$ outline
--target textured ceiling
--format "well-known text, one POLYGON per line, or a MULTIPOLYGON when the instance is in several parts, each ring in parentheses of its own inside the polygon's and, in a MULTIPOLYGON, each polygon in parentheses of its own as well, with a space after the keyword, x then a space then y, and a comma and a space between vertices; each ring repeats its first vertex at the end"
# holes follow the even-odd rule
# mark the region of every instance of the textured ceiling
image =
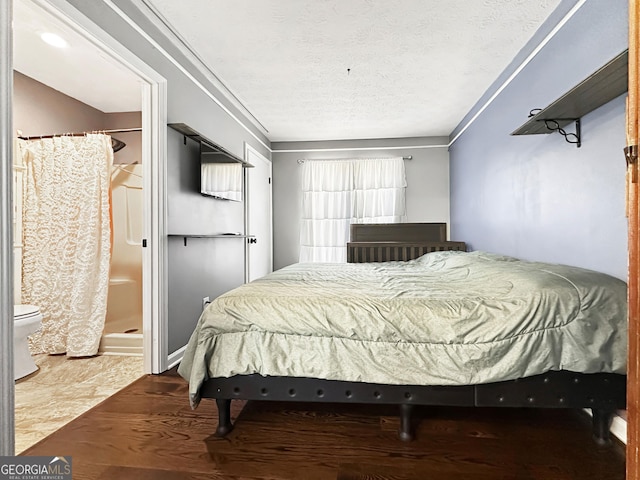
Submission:
POLYGON ((556 7, 561 0, 215 0, 144 0, 158 17, 199 57, 267 130, 271 141, 380 138, 448 135, 556 7))
MULTIPOLYGON (((158 23, 164 22, 187 50, 191 50, 264 127, 270 141, 381 138, 448 135, 551 13, 561 0, 179 0, 144 0, 138 4, 158 23)), ((14 1, 14 66, 20 72, 105 112, 140 110, 140 82, 86 40, 29 0, 14 1), (69 49, 59 50, 44 44, 38 36, 44 31, 58 32, 71 44, 69 49)))

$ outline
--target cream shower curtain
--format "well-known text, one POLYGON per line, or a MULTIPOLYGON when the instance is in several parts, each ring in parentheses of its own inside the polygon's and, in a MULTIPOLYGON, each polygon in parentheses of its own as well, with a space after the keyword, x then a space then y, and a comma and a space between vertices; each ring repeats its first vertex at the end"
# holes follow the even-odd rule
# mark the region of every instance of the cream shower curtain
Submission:
POLYGON ((66 354, 74 357, 95 355, 98 349, 106 314, 111 242, 110 197, 110 173, 113 157, 110 137, 102 134, 89 134, 79 137, 65 136, 19 143, 25 168, 23 213, 23 265, 22 302, 38 306, 43 315, 42 330, 31 337, 33 353, 66 354))

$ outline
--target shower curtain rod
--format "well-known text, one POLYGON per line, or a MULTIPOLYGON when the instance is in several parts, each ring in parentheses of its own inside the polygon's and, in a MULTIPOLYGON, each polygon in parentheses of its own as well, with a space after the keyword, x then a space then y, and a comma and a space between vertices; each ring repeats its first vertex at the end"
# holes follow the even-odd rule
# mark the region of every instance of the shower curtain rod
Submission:
POLYGON ((18 134, 18 138, 24 140, 32 140, 39 139, 60 137, 65 136, 83 136, 87 134, 94 133, 104 133, 102 134, 121 133, 141 131, 143 129, 139 127, 137 128, 116 129, 106 130, 97 130, 84 132, 66 133, 46 135, 22 136, 20 131, 18 134))
MULTIPOLYGON (((403 156, 402 159, 405 160, 412 160, 412 155, 407 155, 409 156, 403 156)), ((302 164, 305 163, 306 160, 304 159, 298 159, 297 162, 298 164, 302 164)), ((311 159, 310 161, 312 161, 311 159)))

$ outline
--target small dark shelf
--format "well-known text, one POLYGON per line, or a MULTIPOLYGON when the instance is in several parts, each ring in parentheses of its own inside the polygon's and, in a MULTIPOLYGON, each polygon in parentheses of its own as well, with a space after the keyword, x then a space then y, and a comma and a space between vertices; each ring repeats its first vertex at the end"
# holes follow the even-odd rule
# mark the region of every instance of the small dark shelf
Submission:
POLYGON ((168 236, 173 237, 201 238, 250 238, 255 235, 233 234, 168 234, 168 236))
MULTIPOLYGON (((535 114, 525 123, 510 135, 526 135, 550 133, 578 120, 585 115, 614 99, 628 90, 628 51, 627 49, 604 66, 592 74, 565 94, 549 105, 535 114)), ((577 132, 578 142, 570 142, 580 145, 579 132, 579 123, 577 123, 577 132)))
POLYGON ((229 239, 236 238, 234 239, 241 238, 248 239, 255 238, 255 235, 235 234, 168 234, 168 237, 182 237, 184 241, 184 245, 187 246, 187 238, 224 238, 229 239))

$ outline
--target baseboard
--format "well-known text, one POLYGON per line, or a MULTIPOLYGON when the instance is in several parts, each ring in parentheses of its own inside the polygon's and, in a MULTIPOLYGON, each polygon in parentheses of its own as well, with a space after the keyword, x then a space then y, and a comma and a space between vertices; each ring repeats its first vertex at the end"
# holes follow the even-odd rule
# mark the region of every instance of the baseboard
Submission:
POLYGON ((108 333, 102 335, 99 346, 99 354, 104 355, 118 355, 143 356, 143 335, 134 333, 124 334, 126 333, 108 333))
POLYGON ((612 422, 610 429, 611 433, 620 440, 623 444, 627 445, 627 421, 623 418, 617 415, 615 415, 612 422))
POLYGON ((184 345, 184 346, 170 354, 169 353, 168 360, 168 369, 170 369, 174 367, 180 363, 184 355, 184 353, 186 349, 186 345, 184 345))

